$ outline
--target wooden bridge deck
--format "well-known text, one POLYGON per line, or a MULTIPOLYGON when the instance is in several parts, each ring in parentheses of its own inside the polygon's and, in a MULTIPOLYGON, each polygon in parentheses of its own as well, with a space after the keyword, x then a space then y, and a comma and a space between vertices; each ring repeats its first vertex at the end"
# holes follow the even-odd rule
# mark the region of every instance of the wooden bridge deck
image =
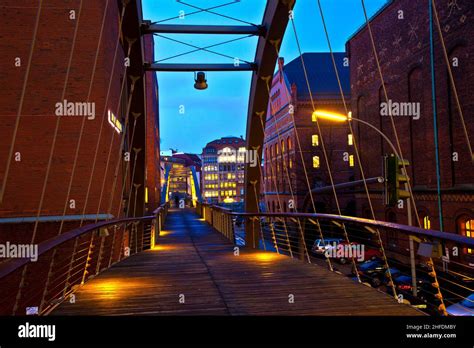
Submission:
POLYGON ((387 295, 361 284, 356 283, 344 276, 333 273, 319 266, 306 264, 278 254, 241 249, 240 256, 234 256, 232 244, 189 210, 171 210, 168 216, 164 235, 159 237, 159 244, 155 249, 136 254, 117 264, 88 282, 75 293, 76 303, 65 302, 53 311, 52 315, 422 315, 418 311, 406 305, 397 303, 387 295), (289 303, 289 295, 294 295, 294 303, 289 303))

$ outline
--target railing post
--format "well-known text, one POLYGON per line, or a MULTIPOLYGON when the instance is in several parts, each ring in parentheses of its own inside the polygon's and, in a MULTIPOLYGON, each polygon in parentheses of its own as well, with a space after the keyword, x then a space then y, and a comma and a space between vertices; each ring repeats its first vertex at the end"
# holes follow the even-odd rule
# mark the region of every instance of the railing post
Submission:
POLYGON ((251 248, 258 249, 261 230, 261 228, 260 223, 255 223, 255 218, 259 219, 256 217, 245 218, 245 234, 246 246, 251 248))
POLYGON ((303 261, 305 260, 305 255, 306 251, 304 237, 305 239, 305 221, 303 218, 302 221, 300 233, 298 233, 298 249, 299 259, 303 261))

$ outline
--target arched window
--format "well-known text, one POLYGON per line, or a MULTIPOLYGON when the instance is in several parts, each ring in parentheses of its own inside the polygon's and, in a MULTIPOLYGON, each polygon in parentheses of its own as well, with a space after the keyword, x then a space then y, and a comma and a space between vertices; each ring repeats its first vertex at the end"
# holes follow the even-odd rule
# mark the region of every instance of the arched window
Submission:
POLYGON ((289 152, 292 148, 292 142, 290 137, 288 137, 287 140, 287 148, 289 152))
POLYGON ((319 156, 313 156, 313 168, 320 168, 320 160, 319 156))
POLYGON ((418 215, 420 222, 421 227, 425 229, 431 229, 431 219, 428 212, 425 210, 423 210, 418 212, 418 215))
POLYGON ((281 140, 281 148, 282 156, 284 154, 285 150, 285 144, 284 140, 281 140))
MULTIPOLYGON (((467 215, 463 215, 457 219, 457 223, 458 233, 466 237, 473 238, 474 238, 474 217, 467 215)), ((474 249, 470 248, 463 248, 464 252, 471 255, 474 254, 474 249)))

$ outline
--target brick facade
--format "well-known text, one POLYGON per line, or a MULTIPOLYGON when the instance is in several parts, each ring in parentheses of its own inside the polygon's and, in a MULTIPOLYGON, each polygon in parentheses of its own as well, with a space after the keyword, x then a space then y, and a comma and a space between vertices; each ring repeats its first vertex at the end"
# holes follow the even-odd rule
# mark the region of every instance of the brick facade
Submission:
MULTIPOLYGON (((433 120, 431 79, 428 2, 419 2, 407 0, 400 0, 391 2, 372 18, 371 25, 389 98, 394 102, 411 102, 420 103, 421 111, 419 119, 411 117, 393 116, 404 158, 410 161, 408 170, 415 197, 417 211, 421 220, 428 215, 432 229, 439 229, 433 120)), ((444 230, 452 232, 463 233, 461 225, 464 220, 474 218, 474 167, 470 156, 450 82, 435 21, 434 33, 435 47, 436 95, 437 101, 442 202, 443 208, 444 230)), ((474 129, 474 102, 472 98, 474 75, 474 68, 471 62, 474 52, 474 4, 470 0, 436 1, 444 37, 471 142, 474 129)), ((396 144, 390 117, 380 116, 380 105, 385 99, 377 69, 367 28, 363 27, 347 42, 347 51, 350 59, 352 108, 354 116, 372 124, 381 130, 396 144)), ((362 124, 356 124, 362 161, 366 177, 382 174, 382 156, 391 152, 389 145, 377 134, 362 124)), ((407 224, 406 204, 403 208, 385 208, 382 202, 382 186, 371 189, 372 200, 376 211, 376 219, 407 224)), ((368 206, 366 194, 360 191, 357 195, 358 215, 368 217, 368 206)))
MULTIPOLYGON (((123 125, 125 116, 130 80, 121 88, 125 73, 124 37, 119 33, 120 8, 116 1, 109 1, 108 8, 103 1, 84 1, 79 18, 79 1, 52 0, 43 4, 33 53, 30 73, 27 82, 20 122, 13 152, 21 155, 21 161, 12 160, 3 202, 0 206, 0 218, 35 217, 37 214, 55 129, 58 118, 55 114, 55 104, 65 99, 71 102, 95 102, 95 118, 85 122, 76 169, 69 199, 75 199, 75 208, 67 207, 66 215, 77 221, 82 214, 124 214, 118 208, 121 197, 123 177, 125 166, 120 164, 114 192, 112 191, 115 169, 122 155, 119 151, 121 136, 108 122, 109 109, 123 125), (105 23, 89 100, 88 94, 104 11, 106 11, 105 23), (66 74, 74 30, 79 21, 77 36, 68 80, 65 87, 66 74), (92 173, 93 161, 101 126, 102 130, 95 167, 92 173), (86 206, 87 187, 92 176, 91 188, 86 206), (75 19, 70 18, 70 10, 75 10, 75 19), (118 42, 118 48, 114 63, 115 46, 118 42), (106 165, 110 147, 110 162, 106 165)), ((0 181, 4 179, 8 155, 26 72, 38 5, 36 1, 18 1, 4 0, 1 5, 0 55, 0 109, 0 137, 4 145, 0 147, 0 181), (21 66, 15 66, 16 57, 21 58, 21 66)), ((83 118, 82 116, 61 116, 53 156, 40 216, 62 216, 83 118)), ((14 237, 17 241, 31 241, 32 223, 12 224, 0 223, 0 231, 15 234, 3 234, 1 239, 14 237)), ((58 221, 39 224, 36 243, 58 234, 58 221)), ((157 98, 149 99, 149 127, 157 126, 156 109, 157 98)), ((155 132, 148 145, 150 156, 159 142, 155 132)), ((69 230, 79 224, 73 221, 65 224, 63 231, 69 230)), ((153 186, 153 175, 149 174, 149 180, 153 186)), ((159 155, 156 167, 159 173, 159 155)))
MULTIPOLYGON (((270 100, 265 127, 264 156, 264 196, 267 210, 272 212, 313 211, 308 186, 312 189, 330 186, 331 182, 323 148, 323 141, 334 184, 349 182, 354 179, 353 167, 350 166, 349 159, 353 152, 352 146, 348 144, 348 125, 319 120, 321 133, 319 133, 316 123, 312 121, 313 108, 302 71, 301 58, 297 58, 285 66, 283 58, 279 58, 279 70, 273 78, 270 94, 270 100), (319 159, 319 168, 314 168, 313 160, 316 155, 319 159), (296 204, 290 204, 293 197, 296 204), (312 137, 316 135, 317 140, 312 137)), ((315 108, 344 114, 345 112, 334 72, 329 71, 333 69, 329 53, 307 53, 303 55, 310 79, 315 108), (327 74, 323 81, 319 79, 320 74, 327 74)), ((316 212, 337 212, 334 196, 331 192, 327 194, 313 194, 316 212)), ((342 213, 349 214, 353 211, 353 197, 351 192, 343 191, 337 194, 342 213)), ((338 63, 338 70, 342 76, 348 78, 349 68, 342 67, 342 61, 346 56, 338 52, 335 57, 338 63)), ((348 101, 347 80, 342 78, 346 98, 348 101)))

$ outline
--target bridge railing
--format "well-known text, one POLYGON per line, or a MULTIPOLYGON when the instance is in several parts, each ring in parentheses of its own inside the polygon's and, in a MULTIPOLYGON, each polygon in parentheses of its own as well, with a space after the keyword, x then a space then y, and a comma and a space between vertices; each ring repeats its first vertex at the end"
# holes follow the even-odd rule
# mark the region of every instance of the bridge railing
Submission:
POLYGON ((462 301, 467 305, 466 312, 474 316, 474 302, 466 298, 474 292, 474 239, 453 233, 448 233, 381 221, 327 214, 291 213, 249 213, 233 212, 221 207, 203 204, 201 208, 207 222, 227 237, 228 230, 233 230, 231 241, 241 246, 252 243, 252 247, 277 253, 327 267, 331 270, 342 273, 358 281, 387 292, 401 302, 407 302, 420 308, 430 314, 446 313, 445 308, 462 301))
POLYGON ((154 246, 155 238, 163 228, 164 223, 168 209, 168 205, 164 204, 157 209, 149 216, 118 219, 91 224, 80 227, 38 244, 37 260, 22 258, 12 258, 0 263, 0 315, 8 315, 47 314, 64 300, 75 301, 74 292, 81 285, 118 262, 129 256, 154 246))
POLYGON ((208 223, 221 233, 228 239, 233 243, 235 243, 234 226, 233 221, 232 210, 222 207, 214 205, 203 204, 198 202, 196 208, 196 210, 201 217, 208 223))

